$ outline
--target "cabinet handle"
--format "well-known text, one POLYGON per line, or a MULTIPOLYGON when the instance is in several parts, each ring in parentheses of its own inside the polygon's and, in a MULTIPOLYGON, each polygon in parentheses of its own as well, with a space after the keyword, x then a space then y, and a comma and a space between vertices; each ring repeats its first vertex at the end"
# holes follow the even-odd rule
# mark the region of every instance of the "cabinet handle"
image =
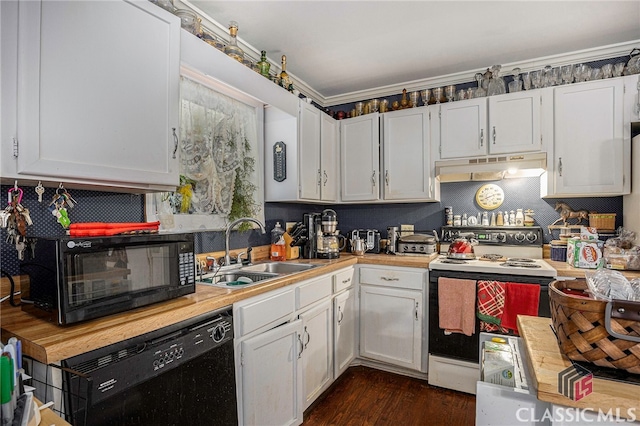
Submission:
POLYGON ((385 172, 385 182, 388 187, 389 184, 389 173, 387 169, 385 172))
POLYGON ((307 326, 305 326, 304 329, 304 333, 306 336, 306 342, 304 342, 304 349, 306 349, 308 344, 309 344, 310 340, 310 335, 307 330, 307 326))
POLYGON ((484 141, 484 129, 481 129, 480 134, 480 146, 483 147, 484 141))
POLYGON ((380 278, 384 281, 399 281, 399 278, 395 277, 387 277, 383 276, 380 278))
POLYGON ((559 157, 559 163, 558 168, 559 172, 559 176, 562 177, 562 167, 563 169, 562 163, 562 159, 563 158, 559 157))
POLYGON ((323 173, 324 178, 324 182, 323 183, 325 187, 328 181, 328 176, 326 170, 324 170, 323 173))
POLYGON ((351 278, 346 278, 348 279, 342 280, 343 285, 344 284, 346 284, 350 282, 351 280, 351 278))
POLYGON ((372 184, 375 188, 376 184, 376 172, 374 169, 372 176, 372 184))
POLYGON ((317 172, 317 185, 320 186, 322 185, 322 176, 321 169, 318 169, 317 172))
POLYGON ((416 302, 415 306, 415 310, 414 312, 415 316, 415 320, 418 321, 419 318, 418 317, 419 302, 416 302))
POLYGON ((494 125, 493 128, 493 136, 492 134, 493 139, 493 143, 495 146, 496 142, 496 129, 494 125))
POLYGON ((338 322, 337 320, 338 325, 341 325, 342 321, 344 317, 344 315, 342 311, 340 306, 338 306, 338 322))
POLYGON ((300 334, 298 334, 298 341, 300 345, 300 350, 298 354, 298 359, 300 359, 304 350, 304 345, 302 341, 302 338, 300 334))
POLYGON ((172 128, 172 131, 174 139, 174 148, 172 158, 175 160, 178 147, 178 138, 176 132, 176 128, 172 128))

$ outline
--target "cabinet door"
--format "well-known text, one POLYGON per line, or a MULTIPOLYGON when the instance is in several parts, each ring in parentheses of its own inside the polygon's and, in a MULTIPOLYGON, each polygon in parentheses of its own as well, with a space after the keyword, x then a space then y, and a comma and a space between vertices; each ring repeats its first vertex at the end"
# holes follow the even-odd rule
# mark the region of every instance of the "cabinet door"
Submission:
POLYGON ((371 201, 379 199, 379 113, 373 113, 341 121, 340 147, 341 157, 341 201, 371 201))
POLYGON ((618 195, 624 193, 624 161, 631 161, 624 156, 623 79, 608 79, 591 82, 557 87, 554 92, 554 159, 555 195, 618 195))
POLYGON ((300 361, 302 353, 301 332, 302 320, 297 320, 241 342, 242 417, 244 425, 297 425, 302 423, 303 409, 301 397, 302 381, 302 365, 300 361))
POLYGON ((416 370, 421 370, 421 339, 423 316, 422 295, 420 291, 361 285, 360 290, 360 356, 416 370))
POLYGON ((541 123, 540 118, 541 102, 540 91, 534 90, 489 97, 489 130, 490 134, 489 149, 489 154, 515 153, 533 151, 539 151, 541 147, 541 123))
POLYGON ((355 290, 350 289, 334 297, 334 366, 334 376, 336 379, 345 371, 356 356, 356 320, 357 316, 355 290))
POLYGON ((478 98, 469 100, 446 103, 440 105, 440 158, 445 159, 486 155, 488 139, 486 130, 487 120, 487 98, 478 98))
POLYGON ((338 122, 327 114, 321 114, 321 128, 320 132, 321 140, 321 151, 320 155, 321 165, 321 199, 324 201, 334 202, 338 200, 339 165, 338 132, 338 122))
POLYGON ((302 341, 304 349, 302 355, 304 399, 304 410, 333 382, 333 319, 331 298, 299 316, 302 321, 302 341))
POLYGON ((412 108, 407 110, 394 111, 383 114, 382 119, 383 139, 383 176, 384 200, 428 199, 432 197, 431 190, 432 189, 429 164, 429 121, 427 108, 412 108))
POLYGON ((316 200, 320 200, 320 180, 321 176, 320 163, 320 116, 323 115, 321 111, 313 106, 303 101, 300 101, 299 126, 299 136, 298 140, 299 152, 299 163, 298 172, 300 179, 300 198, 305 199, 316 200))
POLYGON ((179 180, 178 160, 175 155, 178 140, 173 133, 178 131, 180 18, 148 2, 109 1, 105 2, 63 1, 21 1, 19 5, 18 106, 18 135, 19 153, 16 167, 18 173, 61 179, 68 178, 108 182, 127 182, 156 185, 177 185, 179 180))

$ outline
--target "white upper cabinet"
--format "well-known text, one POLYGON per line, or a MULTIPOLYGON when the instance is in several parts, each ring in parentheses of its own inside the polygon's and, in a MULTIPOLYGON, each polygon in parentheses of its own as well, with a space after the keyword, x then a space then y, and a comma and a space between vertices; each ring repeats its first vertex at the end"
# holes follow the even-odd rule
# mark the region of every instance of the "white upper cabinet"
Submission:
MULTIPOLYGON (((17 27, 6 43, 12 48, 4 49, 7 34, 3 33, 3 89, 6 83, 4 76, 14 78, 15 87, 3 103, 3 111, 13 103, 17 113, 6 122, 10 129, 2 132, 2 177, 29 180, 77 182, 100 186, 112 186, 153 190, 174 188, 179 182, 179 160, 176 153, 179 110, 180 18, 148 2, 111 1, 101 2, 69 1, 19 1, 17 5, 17 27), (13 54, 14 45, 21 46, 13 54)), ((3 5, 2 21, 12 18, 3 5)), ((15 8, 15 3, 5 7, 15 8)))
POLYGON ((266 201, 288 201, 333 202, 337 200, 338 165, 338 126, 337 121, 304 100, 299 100, 298 117, 292 116, 279 109, 269 106, 265 110, 265 175, 266 201), (276 146, 276 142, 284 142, 285 151, 280 151, 276 146))
POLYGON ((299 162, 298 173, 300 181, 300 199, 320 200, 321 196, 321 153, 320 129, 322 112, 311 105, 301 102, 299 116, 299 127, 298 131, 299 137, 299 162))
POLYGON ((489 97, 489 137, 488 150, 489 154, 499 154, 523 152, 540 151, 542 146, 540 113, 541 109, 541 96, 539 90, 532 90, 489 97))
POLYGON ((430 137, 428 107, 421 107, 389 112, 382 114, 383 186, 383 196, 385 200, 428 200, 434 198, 434 179, 430 173, 430 137))
MULTIPOLYGON (((543 196, 606 196, 627 194, 630 189, 630 147, 629 124, 624 117, 624 101, 625 81, 632 82, 621 78, 615 78, 562 86, 554 89, 553 159, 543 180, 543 196)), ((638 90, 631 83, 629 90, 638 90)))
POLYGON ((380 198, 379 147, 379 113, 372 113, 340 121, 341 193, 341 201, 375 201, 380 198))
POLYGON ((446 103, 440 105, 440 143, 439 150, 441 159, 448 159, 486 155, 488 139, 487 134, 487 98, 479 98, 470 100, 446 103))
POLYGON ((321 152, 320 156, 321 164, 321 184, 320 193, 322 201, 333 202, 338 201, 339 197, 338 189, 340 168, 339 167, 339 129, 338 122, 327 114, 321 113, 321 129, 320 133, 321 139, 321 152))

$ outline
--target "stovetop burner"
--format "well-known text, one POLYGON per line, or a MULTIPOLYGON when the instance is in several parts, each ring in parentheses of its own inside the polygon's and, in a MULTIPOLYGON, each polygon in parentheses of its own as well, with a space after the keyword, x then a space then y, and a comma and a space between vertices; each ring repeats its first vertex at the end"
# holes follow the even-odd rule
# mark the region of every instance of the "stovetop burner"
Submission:
MULTIPOLYGON (((510 258, 507 262, 500 264, 500 266, 508 267, 512 267, 533 268, 541 268, 541 265, 539 265, 535 263, 531 263, 524 261, 512 261, 510 258)), ((532 259, 531 262, 533 262, 532 259)))
POLYGON ((512 258, 508 258, 507 261, 507 262, 514 263, 532 263, 536 261, 534 260, 529 258, 525 258, 516 257, 512 258))
POLYGON ((441 263, 452 264, 466 264, 469 263, 465 260, 459 259, 446 258, 441 260, 441 263))
POLYGON ((490 253, 488 254, 483 254, 481 257, 481 259, 492 261, 503 261, 507 259, 503 256, 499 254, 494 254, 490 253))

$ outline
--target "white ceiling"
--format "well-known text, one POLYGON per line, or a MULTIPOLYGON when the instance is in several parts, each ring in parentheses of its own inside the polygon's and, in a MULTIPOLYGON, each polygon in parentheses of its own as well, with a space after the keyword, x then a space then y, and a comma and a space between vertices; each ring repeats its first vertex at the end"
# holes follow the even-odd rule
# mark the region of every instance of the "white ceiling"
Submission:
POLYGON ((239 22, 239 39, 257 50, 266 50, 269 60, 279 65, 281 54, 287 55, 287 71, 328 105, 347 98, 348 94, 469 71, 468 81, 473 80, 473 73, 495 64, 512 64, 534 59, 637 40, 640 48, 640 1, 361 1, 353 0, 331 1, 306 0, 288 1, 240 1, 189 0, 185 2, 225 29, 230 20, 239 22))

